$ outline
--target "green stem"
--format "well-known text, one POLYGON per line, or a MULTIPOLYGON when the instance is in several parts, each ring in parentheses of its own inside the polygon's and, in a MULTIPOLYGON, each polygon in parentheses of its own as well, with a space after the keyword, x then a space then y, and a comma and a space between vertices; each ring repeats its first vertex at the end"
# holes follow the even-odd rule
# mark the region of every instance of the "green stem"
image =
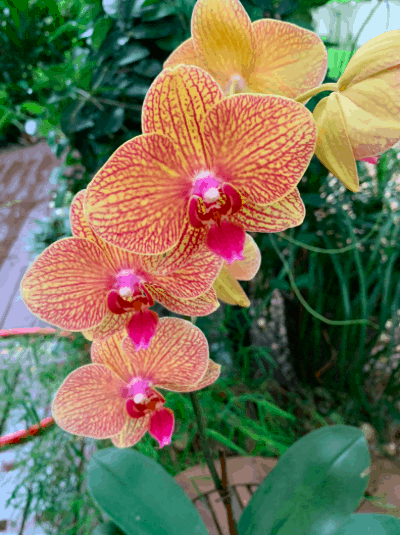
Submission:
POLYGON ((338 88, 337 83, 326 83, 312 89, 302 94, 293 100, 297 102, 302 103, 307 100, 323 91, 338 91, 338 88))

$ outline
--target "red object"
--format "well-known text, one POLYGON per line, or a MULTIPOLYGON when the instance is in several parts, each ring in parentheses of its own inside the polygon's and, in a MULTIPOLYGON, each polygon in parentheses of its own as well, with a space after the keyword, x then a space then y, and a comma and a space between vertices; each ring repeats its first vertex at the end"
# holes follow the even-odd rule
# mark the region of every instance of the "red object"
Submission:
POLYGON ((54 419, 52 417, 48 417, 41 420, 39 424, 35 424, 28 429, 17 431, 0 437, 0 448, 6 445, 18 443, 22 439, 35 434, 41 429, 51 426, 55 423, 54 419))
MULTIPOLYGON (((43 328, 36 327, 32 328, 20 328, 4 329, 0 329, 0 337, 18 336, 31 335, 42 335, 57 334, 57 330, 53 328, 43 328)), ((70 336, 72 333, 68 331, 61 331, 59 336, 65 337, 70 336)))

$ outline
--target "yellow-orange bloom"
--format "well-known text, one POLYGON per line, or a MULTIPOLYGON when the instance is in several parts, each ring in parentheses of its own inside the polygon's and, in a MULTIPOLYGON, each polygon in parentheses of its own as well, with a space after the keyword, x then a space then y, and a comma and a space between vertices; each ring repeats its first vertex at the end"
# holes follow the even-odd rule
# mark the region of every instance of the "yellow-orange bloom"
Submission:
POLYGON ((313 114, 318 130, 315 153, 322 163, 352 191, 357 192, 359 188, 356 164, 355 160, 364 160, 381 154, 397 143, 400 138, 400 30, 386 32, 370 40, 354 54, 337 84, 337 91, 332 92, 329 96, 321 100, 315 108, 313 114))
POLYGON ((194 7, 191 24, 192 37, 180 45, 164 63, 164 67, 172 68, 180 64, 195 65, 210 73, 221 87, 225 95, 241 92, 269 93, 293 98, 320 84, 324 79, 327 68, 327 52, 320 38, 314 33, 290 23, 269 19, 258 20, 252 23, 239 0, 198 0, 194 7))

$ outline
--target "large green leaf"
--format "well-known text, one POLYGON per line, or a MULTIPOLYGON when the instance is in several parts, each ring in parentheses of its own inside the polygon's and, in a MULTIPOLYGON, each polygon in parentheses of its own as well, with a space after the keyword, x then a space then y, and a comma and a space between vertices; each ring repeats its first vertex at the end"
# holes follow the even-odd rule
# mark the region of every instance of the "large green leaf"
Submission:
POLYGON ((319 429, 303 437, 284 453, 276 466, 263 482, 251 499, 240 519, 239 525, 240 535, 333 535, 357 506, 367 485, 367 477, 370 460, 367 446, 363 433, 357 428, 342 425, 338 425, 319 429))
POLYGON ((112 522, 108 522, 99 525, 96 527, 91 535, 124 535, 124 533, 112 522))
POLYGON ((383 514, 372 514, 365 513, 361 514, 353 514, 335 533, 335 535, 396 535, 400 535, 400 520, 394 516, 383 514))
POLYGON ((124 450, 113 448, 107 448, 95 453, 90 461, 86 478, 89 490, 95 501, 127 535, 207 535, 207 530, 197 511, 182 489, 168 473, 155 461, 136 451, 130 449, 124 450))

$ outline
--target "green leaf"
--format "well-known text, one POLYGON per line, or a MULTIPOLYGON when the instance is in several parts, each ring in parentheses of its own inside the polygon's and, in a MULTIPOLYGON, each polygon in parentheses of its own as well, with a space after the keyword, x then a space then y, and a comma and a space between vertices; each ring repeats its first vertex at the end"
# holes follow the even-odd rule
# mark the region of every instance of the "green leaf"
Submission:
POLYGON ((95 453, 92 457, 89 464, 86 479, 89 491, 96 502, 127 535, 207 535, 208 531, 196 509, 182 489, 170 475, 155 461, 136 451, 129 449, 106 448, 95 453))
POLYGON ((132 31, 132 36, 136 39, 153 39, 166 37, 172 35, 176 32, 176 20, 172 21, 166 21, 162 20, 157 22, 149 24, 139 23, 132 31))
POLYGON ((141 60, 145 58, 150 54, 149 50, 145 47, 139 44, 135 44, 124 48, 124 57, 119 60, 117 64, 120 66, 123 66, 141 60))
POLYGON ((97 120, 96 119, 94 134, 97 135, 106 135, 114 133, 118 131, 121 127, 123 123, 125 115, 124 108, 118 107, 113 109, 111 113, 107 109, 102 112, 97 120))
POLYGON ((92 48, 97 51, 101 46, 109 31, 113 23, 112 19, 108 18, 99 19, 94 28, 91 38, 92 48))
POLYGON ((108 522, 99 525, 95 528, 92 534, 93 535, 124 535, 124 533, 112 522, 108 522))
POLYGON ((383 514, 371 514, 364 513, 360 514, 353 514, 333 535, 359 535, 363 534, 368 535, 396 535, 400 534, 400 520, 394 516, 383 514))
POLYGON ((21 106, 21 111, 23 112, 27 112, 33 115, 40 115, 45 109, 45 107, 33 101, 25 101, 21 106))
POLYGON ((364 435, 359 429, 348 426, 339 425, 325 427, 312 432, 299 440, 283 454, 277 465, 262 483, 251 499, 240 519, 239 526, 240 535, 333 535, 357 506, 367 485, 367 477, 370 460, 367 446, 364 435))

